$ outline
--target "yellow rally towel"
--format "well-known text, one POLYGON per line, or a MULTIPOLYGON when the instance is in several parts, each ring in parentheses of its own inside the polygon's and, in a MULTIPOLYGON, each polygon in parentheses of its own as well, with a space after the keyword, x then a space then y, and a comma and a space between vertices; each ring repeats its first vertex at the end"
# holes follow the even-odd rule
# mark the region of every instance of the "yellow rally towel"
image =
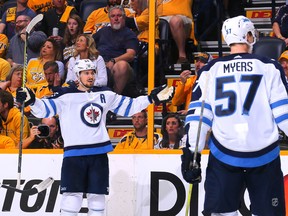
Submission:
POLYGON ((72 6, 67 6, 62 16, 61 17, 60 22, 66 23, 67 22, 71 11, 74 7, 72 6))
POLYGON ((11 7, 13 8, 9 8, 7 9, 6 18, 6 22, 9 22, 17 20, 16 19, 16 7, 11 7))

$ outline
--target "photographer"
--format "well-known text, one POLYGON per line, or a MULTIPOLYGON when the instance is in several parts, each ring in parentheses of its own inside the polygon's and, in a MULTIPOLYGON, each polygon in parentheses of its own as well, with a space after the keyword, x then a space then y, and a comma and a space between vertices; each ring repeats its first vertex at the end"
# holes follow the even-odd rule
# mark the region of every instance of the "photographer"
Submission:
POLYGON ((48 149, 52 149, 63 148, 63 140, 61 136, 60 129, 57 117, 53 116, 54 117, 47 118, 43 118, 38 126, 32 126, 30 130, 30 136, 26 139, 24 143, 27 144, 22 148, 37 149, 41 149, 43 148, 48 149))

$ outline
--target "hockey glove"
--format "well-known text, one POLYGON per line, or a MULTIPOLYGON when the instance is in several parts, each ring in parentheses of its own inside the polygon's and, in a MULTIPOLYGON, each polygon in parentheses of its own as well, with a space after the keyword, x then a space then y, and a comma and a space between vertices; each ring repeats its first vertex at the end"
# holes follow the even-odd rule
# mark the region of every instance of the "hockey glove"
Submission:
POLYGON ((170 101, 173 97, 175 92, 175 87, 171 86, 172 87, 168 87, 166 84, 159 87, 155 88, 151 91, 151 92, 149 96, 155 104, 155 105, 159 105, 161 103, 170 101))
POLYGON ((35 102, 35 95, 34 93, 31 89, 27 88, 23 88, 19 87, 16 92, 16 101, 22 104, 23 104, 24 101, 25 103, 25 107, 31 105, 33 105, 35 102))
POLYGON ((182 175, 185 181, 191 184, 198 183, 200 183, 202 178, 201 177, 201 169, 200 165, 201 159, 201 154, 197 152, 196 163, 193 167, 193 160, 194 152, 192 152, 188 149, 190 148, 182 148, 183 153, 181 156, 181 160, 182 162, 181 167, 182 175))

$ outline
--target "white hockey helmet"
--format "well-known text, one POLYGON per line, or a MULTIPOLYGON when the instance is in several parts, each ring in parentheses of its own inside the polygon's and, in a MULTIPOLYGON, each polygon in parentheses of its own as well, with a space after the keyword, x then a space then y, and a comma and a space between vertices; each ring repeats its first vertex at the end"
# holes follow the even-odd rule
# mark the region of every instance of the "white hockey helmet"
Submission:
POLYGON ((90 70, 94 70, 96 73, 96 68, 94 63, 89 59, 79 59, 81 60, 77 60, 74 66, 73 70, 77 77, 79 77, 81 71, 90 70))
POLYGON ((257 33, 255 29, 254 24, 246 17, 241 15, 236 17, 230 18, 224 21, 222 28, 222 34, 224 39, 228 46, 229 46, 234 43, 244 43, 253 46, 257 40, 257 33), (250 32, 253 37, 253 42, 251 43, 250 44, 247 40, 247 34, 250 32))

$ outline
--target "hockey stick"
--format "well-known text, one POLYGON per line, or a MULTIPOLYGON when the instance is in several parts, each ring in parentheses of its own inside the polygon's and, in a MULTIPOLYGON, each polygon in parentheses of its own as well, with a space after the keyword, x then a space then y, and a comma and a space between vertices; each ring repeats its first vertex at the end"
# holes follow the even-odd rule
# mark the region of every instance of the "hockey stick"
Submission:
MULTIPOLYGON (((37 16, 33 18, 27 26, 26 29, 25 33, 26 37, 24 44, 24 59, 23 64, 22 83, 22 88, 26 87, 25 86, 27 73, 27 41, 31 31, 35 26, 38 23, 43 19, 43 14, 38 14, 37 16)), ((16 186, 19 190, 20 186, 21 174, 22 158, 22 154, 23 138, 24 118, 24 109, 25 105, 24 101, 22 105, 21 103, 21 113, 20 132, 19 152, 18 159, 18 169, 17 186, 16 186)))
MULTIPOLYGON (((198 168, 199 166, 199 165, 196 160, 197 158, 197 154, 199 149, 199 145, 201 129, 203 120, 204 109, 205 105, 205 101, 207 94, 207 90, 209 79, 209 72, 205 75, 207 76, 205 82, 205 84, 202 95, 201 107, 200 111, 199 120, 197 131, 197 133, 195 147, 192 164, 192 167, 194 167, 198 168)), ((192 194, 193 184, 190 184, 189 186, 188 199, 187 197, 186 211, 185 216, 189 216, 189 212, 191 199, 192 194)))
POLYGON ((0 183, 0 187, 5 188, 5 189, 14 191, 22 194, 29 195, 33 195, 41 192, 48 188, 50 186, 51 186, 54 181, 55 180, 51 177, 50 177, 41 182, 36 186, 30 189, 25 190, 21 190, 17 188, 6 185, 0 183))

